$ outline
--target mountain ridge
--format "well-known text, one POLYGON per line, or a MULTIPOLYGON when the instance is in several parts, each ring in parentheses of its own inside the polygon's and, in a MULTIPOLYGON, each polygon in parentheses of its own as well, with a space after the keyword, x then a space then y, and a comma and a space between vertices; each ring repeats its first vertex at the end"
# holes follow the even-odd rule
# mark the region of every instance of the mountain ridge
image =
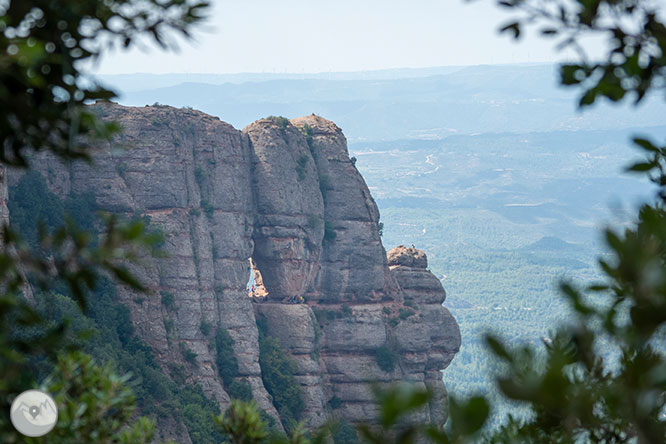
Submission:
POLYGON ((406 138, 439 139, 451 134, 474 134, 480 132, 520 132, 625 128, 635 126, 662 125, 657 117, 665 112, 662 101, 648 99, 639 107, 630 112, 604 102, 589 109, 582 115, 574 104, 576 91, 557 86, 557 72, 553 65, 479 65, 427 76, 374 79, 281 78, 253 79, 249 82, 218 84, 178 84, 157 89, 151 84, 140 90, 119 89, 121 104, 137 106, 158 102, 180 107, 190 106, 220 117, 239 128, 268 114, 291 116, 314 112, 338 123, 345 131, 350 141, 373 140, 392 140, 406 138))

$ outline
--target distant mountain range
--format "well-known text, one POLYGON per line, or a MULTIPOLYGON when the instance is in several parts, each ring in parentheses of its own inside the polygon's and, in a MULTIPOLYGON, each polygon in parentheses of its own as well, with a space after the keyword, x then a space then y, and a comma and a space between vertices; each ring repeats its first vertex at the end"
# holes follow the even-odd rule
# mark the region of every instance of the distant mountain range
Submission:
POLYGON ((159 103, 182 107, 189 106, 217 116, 239 128, 259 118, 269 115, 292 117, 314 113, 335 121, 344 131, 350 141, 375 141, 401 139, 438 139, 454 134, 476 134, 490 132, 519 132, 598 130, 662 125, 666 107, 662 100, 650 100, 638 107, 603 105, 582 113, 575 108, 575 90, 558 88, 556 66, 540 65, 505 65, 386 70, 351 73, 289 74, 232 74, 228 75, 182 74, 153 75, 143 74, 100 76, 102 82, 120 91, 120 103, 135 106, 159 103))
POLYGON ((202 83, 213 84, 257 82, 273 80, 281 80, 290 79, 295 80, 312 79, 335 80, 380 80, 425 77, 446 74, 463 69, 465 66, 445 66, 443 67, 421 68, 403 68, 345 72, 293 73, 246 73, 224 74, 183 73, 163 74, 139 73, 125 74, 99 75, 98 78, 107 84, 126 92, 174 86, 183 83, 202 83))

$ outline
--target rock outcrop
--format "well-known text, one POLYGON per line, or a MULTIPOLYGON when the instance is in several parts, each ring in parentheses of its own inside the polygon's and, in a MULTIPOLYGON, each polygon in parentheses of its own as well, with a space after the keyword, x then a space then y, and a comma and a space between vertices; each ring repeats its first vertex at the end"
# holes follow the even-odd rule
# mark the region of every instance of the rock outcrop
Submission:
MULTIPOLYGON (((58 166, 51 158, 36 162, 52 191, 62 195, 92 191, 101 209, 127 215, 149 216, 151 226, 160 227, 165 234, 165 258, 145 258, 145 264, 132 270, 157 294, 172 295, 174 303, 166 307, 158 297, 148 297, 138 303, 137 295, 119 286, 119 300, 131 308, 131 319, 139 335, 151 346, 167 375, 175 362, 187 371, 187 381, 198 384, 224 408, 230 399, 216 368, 215 347, 210 345, 216 329, 225 328, 233 338, 240 379, 248 383, 258 404, 279 422, 279 416, 262 381, 259 360, 257 317, 262 317, 267 334, 278 339, 296 361, 305 407, 302 418, 313 427, 333 415, 354 422, 375 420, 376 410, 367 383, 409 381, 434 389, 439 400, 418 419, 443 423, 446 392, 441 375, 461 345, 458 324, 442 304, 446 295, 438 279, 428 271, 425 253, 400 246, 386 255, 379 232, 379 212, 365 182, 349 158, 344 134, 334 123, 314 115, 291 120, 280 118, 261 119, 240 131, 215 118, 197 111, 160 106, 133 108, 108 103, 95 105, 97 114, 119 123, 124 131, 110 143, 100 144, 92 166, 82 163, 58 166), (269 300, 253 305, 245 287, 250 276, 250 257, 269 300), (392 366, 379 366, 377 349, 385 349, 394 361, 392 366), (196 365, 185 365, 183 347, 196 353, 196 365), (212 333, 204 334, 202 324, 214 325, 212 333), (304 304, 285 304, 303 298, 304 304)), ((180 433, 178 441, 187 442, 187 435, 180 433)))

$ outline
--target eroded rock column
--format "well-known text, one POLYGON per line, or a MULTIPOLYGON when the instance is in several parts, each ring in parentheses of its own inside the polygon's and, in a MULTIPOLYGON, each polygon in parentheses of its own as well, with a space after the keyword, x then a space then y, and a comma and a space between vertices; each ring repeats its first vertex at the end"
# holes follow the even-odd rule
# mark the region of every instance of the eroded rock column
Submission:
POLYGON ((436 394, 430 407, 430 420, 441 424, 446 418, 446 413, 442 407, 446 405, 446 389, 442 379, 442 372, 449 364, 459 350, 461 342, 460 331, 456 320, 442 304, 447 296, 440 282, 427 268, 427 258, 424 252, 413 248, 407 248, 401 245, 388 252, 388 264, 392 274, 403 292, 405 303, 414 308, 418 315, 407 318, 397 325, 395 333, 403 357, 404 367, 410 378, 423 378, 424 384, 436 394))
POLYGON ((283 118, 268 118, 252 123, 243 130, 251 140, 253 156, 252 173, 252 184, 255 200, 255 211, 254 250, 252 257, 260 271, 271 301, 286 300, 293 297, 308 296, 312 293, 315 277, 318 271, 324 232, 323 216, 324 208, 314 161, 305 140, 298 130, 283 118))

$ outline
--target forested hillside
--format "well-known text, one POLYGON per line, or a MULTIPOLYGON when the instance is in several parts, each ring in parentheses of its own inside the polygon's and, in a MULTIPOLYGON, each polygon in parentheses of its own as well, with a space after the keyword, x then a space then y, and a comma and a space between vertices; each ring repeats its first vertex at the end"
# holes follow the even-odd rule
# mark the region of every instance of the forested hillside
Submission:
MULTIPOLYGON (((401 140, 389 142, 352 144, 351 151, 377 200, 384 225, 384 240, 387 244, 412 243, 428 252, 430 268, 441 280, 447 291, 446 305, 459 321, 462 337, 461 350, 444 377, 450 392, 459 396, 469 396, 476 392, 497 393, 491 377, 498 365, 483 344, 482 333, 492 330, 513 344, 528 342, 536 345, 567 317, 566 304, 557 290, 561 278, 588 282, 599 277, 597 257, 604 254, 600 240, 600 229, 607 223, 621 224, 629 222, 629 210, 652 193, 649 184, 621 173, 632 157, 623 142, 633 133, 666 135, 666 128, 656 127, 622 131, 600 131, 486 134, 475 136, 452 136, 436 141, 401 140)), ((495 426, 506 412, 507 404, 493 419, 495 426)))
POLYGON ((107 76, 102 79, 122 92, 120 102, 127 105, 142 106, 156 102, 176 106, 190 106, 216 116, 240 128, 257 119, 271 114, 291 117, 313 113, 337 122, 351 142, 404 139, 440 139, 450 135, 512 132, 610 130, 640 126, 662 125, 666 106, 655 97, 634 111, 602 104, 584 113, 578 112, 573 101, 573 92, 556 87, 556 66, 545 65, 506 65, 432 68, 373 72, 288 75, 242 75, 228 76, 182 75, 142 76, 134 86, 124 76, 107 76))

